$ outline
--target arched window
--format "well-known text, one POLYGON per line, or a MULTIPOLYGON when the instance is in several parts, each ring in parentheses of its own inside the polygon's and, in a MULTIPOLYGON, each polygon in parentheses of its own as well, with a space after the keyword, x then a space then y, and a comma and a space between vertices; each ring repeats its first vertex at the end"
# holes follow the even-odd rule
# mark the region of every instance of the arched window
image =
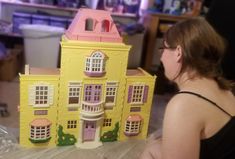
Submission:
POLYGON ((93 19, 89 18, 87 20, 86 18, 85 26, 85 30, 88 31, 93 31, 94 29, 94 23, 93 19))
POLYGON ((110 30, 110 21, 106 20, 103 20, 102 22, 102 26, 101 31, 104 32, 109 32, 110 30))
POLYGON ((99 51, 97 51, 93 53, 92 52, 91 56, 86 58, 86 62, 85 67, 86 65, 85 71, 86 75, 91 76, 96 76, 94 77, 103 76, 105 72, 105 57, 103 53, 99 51))

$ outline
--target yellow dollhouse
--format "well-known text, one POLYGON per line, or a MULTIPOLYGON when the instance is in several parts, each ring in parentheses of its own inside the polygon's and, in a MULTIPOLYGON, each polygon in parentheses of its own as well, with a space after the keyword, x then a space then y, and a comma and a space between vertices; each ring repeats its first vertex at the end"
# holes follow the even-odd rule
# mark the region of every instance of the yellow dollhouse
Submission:
POLYGON ((124 44, 111 17, 109 12, 100 10, 84 9, 80 9, 68 29, 63 36, 61 42, 61 69, 32 68, 26 64, 24 74, 20 74, 20 145, 27 147, 43 147, 71 145, 75 145, 81 148, 94 148, 102 145, 102 142, 131 140, 134 139, 145 139, 147 135, 148 125, 156 76, 152 76, 140 68, 136 69, 127 70, 128 53, 131 47, 124 44))

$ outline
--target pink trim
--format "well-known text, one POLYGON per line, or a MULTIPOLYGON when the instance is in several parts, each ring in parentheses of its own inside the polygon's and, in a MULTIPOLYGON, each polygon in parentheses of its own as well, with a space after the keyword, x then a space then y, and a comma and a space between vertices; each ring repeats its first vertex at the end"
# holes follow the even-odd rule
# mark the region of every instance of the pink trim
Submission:
POLYGON ((136 114, 132 115, 129 115, 127 119, 126 120, 131 122, 134 121, 141 121, 142 119, 142 117, 140 115, 136 114))
POLYGON ((39 119, 35 119, 29 124, 32 126, 40 127, 41 126, 46 126, 51 125, 51 123, 48 119, 44 118, 37 118, 39 119))

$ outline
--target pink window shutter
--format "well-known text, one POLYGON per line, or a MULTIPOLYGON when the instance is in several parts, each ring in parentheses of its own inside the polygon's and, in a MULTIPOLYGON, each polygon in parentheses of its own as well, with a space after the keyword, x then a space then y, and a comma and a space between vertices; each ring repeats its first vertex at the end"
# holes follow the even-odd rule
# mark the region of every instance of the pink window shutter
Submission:
POLYGON ((134 86, 130 85, 128 91, 128 98, 127 102, 130 103, 131 102, 132 94, 133 87, 134 86))
POLYGON ((144 89, 143 102, 146 103, 147 101, 148 96, 148 92, 149 86, 146 85, 144 89))

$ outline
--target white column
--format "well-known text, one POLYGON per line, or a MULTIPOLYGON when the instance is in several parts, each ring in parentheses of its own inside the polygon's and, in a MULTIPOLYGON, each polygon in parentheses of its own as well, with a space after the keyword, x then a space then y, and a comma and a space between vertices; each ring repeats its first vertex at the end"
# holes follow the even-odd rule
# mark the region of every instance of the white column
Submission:
POLYGON ((103 118, 97 121, 96 129, 95 138, 95 142, 100 143, 101 131, 102 122, 103 118))
POLYGON ((80 147, 80 146, 82 143, 83 132, 83 128, 84 120, 80 119, 79 121, 79 125, 78 136, 76 146, 79 147, 80 147))

